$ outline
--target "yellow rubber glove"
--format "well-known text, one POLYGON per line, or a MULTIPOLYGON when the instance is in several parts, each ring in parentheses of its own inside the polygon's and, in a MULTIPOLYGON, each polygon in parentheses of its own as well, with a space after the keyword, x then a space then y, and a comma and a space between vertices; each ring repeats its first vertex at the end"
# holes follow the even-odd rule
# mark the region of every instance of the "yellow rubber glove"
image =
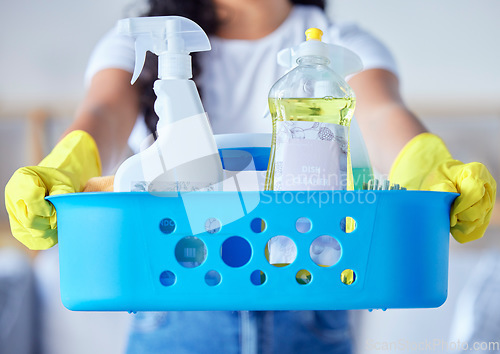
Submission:
POLYGON ((56 213, 53 205, 43 198, 49 195, 80 192, 90 178, 101 174, 101 162, 95 141, 89 134, 83 131, 73 131, 62 139, 51 152, 38 166, 24 167, 17 170, 6 185, 5 192, 5 201, 13 236, 30 249, 39 250, 50 248, 57 243, 57 234, 56 213))
POLYGON ((442 140, 437 136, 430 133, 423 133, 412 139, 399 154, 392 167, 389 178, 391 182, 396 183, 413 190, 421 190, 455 192, 460 194, 454 202, 451 209, 450 218, 451 233, 458 242, 463 243, 481 238, 484 234, 490 220, 496 196, 496 182, 485 166, 478 162, 465 164, 453 158, 442 140))

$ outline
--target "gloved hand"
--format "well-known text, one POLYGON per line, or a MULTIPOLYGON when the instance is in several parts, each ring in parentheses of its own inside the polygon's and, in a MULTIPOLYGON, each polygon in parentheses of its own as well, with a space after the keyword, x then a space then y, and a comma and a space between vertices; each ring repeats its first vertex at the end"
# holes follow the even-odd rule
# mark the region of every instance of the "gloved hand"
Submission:
POLYGON ((29 248, 33 250, 40 250, 49 248, 57 243, 57 234, 56 213, 52 204, 43 198, 49 195, 80 192, 90 178, 101 174, 101 162, 95 141, 89 134, 83 131, 73 131, 66 136, 56 145, 52 151, 38 166, 24 167, 17 170, 6 185, 5 192, 5 201, 13 236, 29 248))
POLYGON ((442 140, 437 136, 430 133, 423 133, 412 139, 399 154, 392 166, 389 178, 391 182, 399 184, 409 189, 420 190, 455 192, 460 194, 454 202, 451 209, 450 218, 451 233, 458 242, 463 243, 481 238, 484 234, 490 220, 496 196, 496 182, 485 166, 477 162, 465 164, 453 158, 442 140))

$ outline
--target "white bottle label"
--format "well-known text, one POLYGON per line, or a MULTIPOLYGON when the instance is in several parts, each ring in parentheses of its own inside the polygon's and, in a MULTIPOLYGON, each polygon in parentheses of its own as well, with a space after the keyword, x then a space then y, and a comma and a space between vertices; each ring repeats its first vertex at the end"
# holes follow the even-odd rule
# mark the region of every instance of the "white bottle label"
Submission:
POLYGON ((206 113, 203 113, 184 118, 170 123, 165 123, 158 128, 158 139, 150 146, 136 155, 135 162, 126 173, 130 175, 135 174, 134 178, 130 178, 124 182, 126 188, 132 191, 164 192, 171 191, 193 191, 202 190, 206 191, 219 190, 223 178, 222 167, 218 151, 206 113))
POLYGON ((325 123, 301 121, 278 121, 276 128, 276 144, 274 162, 274 190, 346 190, 347 181, 348 127, 330 123, 325 123))

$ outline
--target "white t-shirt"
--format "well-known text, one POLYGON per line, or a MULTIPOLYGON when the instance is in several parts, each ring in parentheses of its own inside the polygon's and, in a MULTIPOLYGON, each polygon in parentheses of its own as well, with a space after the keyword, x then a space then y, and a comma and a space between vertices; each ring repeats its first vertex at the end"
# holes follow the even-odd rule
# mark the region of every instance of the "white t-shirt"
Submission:
MULTIPOLYGON (((353 51, 361 58, 365 70, 376 68, 384 69, 397 74, 396 64, 392 56, 385 46, 371 35, 354 24, 332 23, 322 10, 314 6, 295 5, 287 18, 273 33, 256 40, 245 40, 223 39, 216 36, 210 36, 212 50, 200 54, 202 72, 196 83, 202 90, 202 100, 215 134, 234 133, 270 133, 272 129, 271 119, 268 113, 267 96, 272 85, 286 72, 285 68, 279 66, 276 61, 276 54, 282 49, 295 46, 305 40, 304 31, 311 27, 321 28, 324 32, 323 41, 343 46, 353 51)), ((133 38, 118 35, 115 27, 98 42, 90 59, 85 78, 87 86, 94 74, 103 69, 110 68, 117 68, 133 72, 135 56, 133 38)), ((148 132, 143 119, 138 119, 128 143, 134 152, 138 152, 141 141, 147 136, 148 132)))

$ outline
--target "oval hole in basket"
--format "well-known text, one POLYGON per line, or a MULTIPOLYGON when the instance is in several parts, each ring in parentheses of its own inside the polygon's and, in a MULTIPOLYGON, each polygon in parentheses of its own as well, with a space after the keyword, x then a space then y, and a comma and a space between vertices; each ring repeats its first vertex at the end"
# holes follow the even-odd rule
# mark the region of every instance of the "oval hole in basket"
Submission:
POLYGON ((192 236, 188 236, 181 239, 177 244, 175 248, 175 256, 178 262, 183 266, 187 268, 192 268, 200 266, 206 259, 207 253, 207 249, 205 243, 200 239, 196 237, 192 236))
POLYGON ((210 286, 214 286, 218 285, 221 281, 221 277, 220 273, 214 270, 211 270, 207 272, 205 276, 205 280, 206 284, 210 286))
POLYGON ((346 233, 350 233, 354 231, 357 227, 357 224, 355 220, 351 217, 346 217, 342 219, 340 223, 340 229, 346 233))
POLYGON ((241 267, 248 263, 250 259, 252 254, 252 250, 250 245, 248 241, 242 237, 236 236, 232 236, 224 241, 221 247, 220 253, 221 257, 225 264, 231 267, 241 267))
POLYGON ((283 267, 288 265, 294 262, 296 258, 297 254, 297 248, 295 244, 289 237, 280 235, 272 237, 266 244, 265 254, 266 258, 271 265, 278 267, 283 267))
POLYGON ((173 219, 167 218, 165 218, 161 220, 159 227, 160 227, 160 231, 165 234, 170 234, 174 232, 176 227, 175 221, 173 219))
POLYGON ((306 217, 300 217, 296 222, 296 230, 301 233, 306 233, 310 231, 312 227, 312 223, 310 219, 306 217))
POLYGON ((266 279, 266 275, 263 271, 259 270, 256 270, 252 272, 250 277, 252 284, 257 285, 261 285, 265 283, 266 279))
POLYGON ((309 271, 305 269, 302 269, 297 272, 295 277, 298 284, 305 285, 309 284, 312 280, 312 275, 309 271))
POLYGON ((222 226, 220 221, 216 218, 210 218, 206 220, 205 225, 205 229, 208 233, 213 234, 217 233, 220 231, 221 227, 222 226))
POLYGON ((164 286, 170 286, 176 283, 176 277, 174 273, 170 271, 165 271, 160 274, 160 283, 164 286))
POLYGON ((341 281, 346 285, 351 285, 355 282, 356 278, 356 273, 351 269, 345 269, 341 274, 341 281))
POLYGON ((332 266, 338 262, 341 256, 342 251, 339 242, 333 237, 328 235, 324 235, 316 238, 311 244, 309 252, 310 256, 314 263, 320 266, 324 267, 328 267, 332 266))
POLYGON ((264 232, 267 226, 265 220, 261 218, 255 218, 251 221, 250 226, 252 231, 256 233, 259 233, 264 232))

